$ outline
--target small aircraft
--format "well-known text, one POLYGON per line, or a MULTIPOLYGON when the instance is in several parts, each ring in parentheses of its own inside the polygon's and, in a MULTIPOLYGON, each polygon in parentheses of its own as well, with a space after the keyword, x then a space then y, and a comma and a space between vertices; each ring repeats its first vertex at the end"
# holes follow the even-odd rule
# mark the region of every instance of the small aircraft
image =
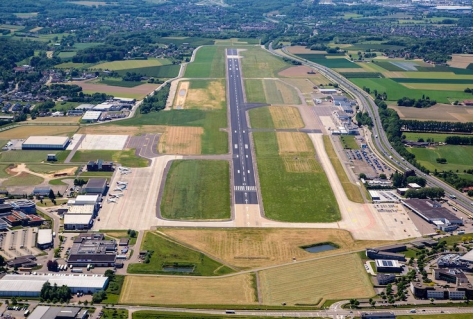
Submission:
POLYGON ((128 185, 128 182, 118 181, 117 180, 117 184, 120 185, 128 185))
POLYGON ((114 194, 109 194, 109 196, 111 196, 113 198, 118 198, 123 196, 125 194, 121 193, 116 193, 114 194))
POLYGON ((113 190, 115 191, 120 191, 120 192, 124 190, 125 188, 126 187, 121 188, 123 187, 118 187, 113 190))
POLYGON ((115 198, 108 198, 107 201, 109 203, 113 202, 111 203, 117 203, 117 199, 115 198))
POLYGON ((131 171, 130 168, 124 167, 119 167, 117 168, 121 171, 131 171))

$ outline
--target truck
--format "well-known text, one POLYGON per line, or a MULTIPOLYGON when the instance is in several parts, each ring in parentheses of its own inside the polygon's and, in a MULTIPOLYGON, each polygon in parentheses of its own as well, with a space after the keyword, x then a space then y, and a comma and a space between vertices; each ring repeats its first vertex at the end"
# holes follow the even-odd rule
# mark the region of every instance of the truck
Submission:
POLYGON ((73 273, 83 273, 83 269, 81 268, 72 268, 71 271, 73 273))

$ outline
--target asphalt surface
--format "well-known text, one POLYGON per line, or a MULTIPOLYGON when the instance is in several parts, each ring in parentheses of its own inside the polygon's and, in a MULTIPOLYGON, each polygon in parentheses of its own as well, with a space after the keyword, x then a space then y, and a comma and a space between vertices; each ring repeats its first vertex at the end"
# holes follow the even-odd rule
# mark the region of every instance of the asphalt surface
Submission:
POLYGON ((230 118, 232 159, 233 181, 234 187, 233 192, 234 204, 258 204, 257 190, 256 186, 251 144, 250 143, 249 130, 245 113, 246 107, 244 98, 240 64, 237 49, 226 49, 226 60, 228 96, 228 102, 230 113, 230 118))
MULTIPOLYGON (((458 198, 451 200, 468 212, 472 216, 473 209, 472 200, 465 195, 437 178, 425 174, 409 163, 391 147, 382 125, 381 120, 378 114, 377 107, 369 94, 363 91, 357 87, 351 82, 336 72, 326 67, 303 59, 297 59, 283 49, 283 51, 289 56, 303 63, 303 64, 314 68, 329 79, 339 84, 340 87, 355 97, 359 102, 361 109, 368 112, 374 123, 372 134, 374 137, 373 141, 377 149, 385 156, 385 160, 397 167, 402 171, 414 170, 418 176, 421 176, 427 180, 427 186, 434 187, 439 187, 444 189, 447 196, 454 195, 458 198)), ((280 55, 274 51, 270 44, 269 51, 275 55, 280 55)))

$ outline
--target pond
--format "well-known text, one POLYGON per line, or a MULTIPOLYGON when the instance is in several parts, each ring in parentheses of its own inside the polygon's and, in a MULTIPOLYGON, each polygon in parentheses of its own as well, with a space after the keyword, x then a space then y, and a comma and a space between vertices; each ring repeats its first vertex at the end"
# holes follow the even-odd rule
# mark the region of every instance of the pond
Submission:
POLYGON ((317 253, 336 249, 339 248, 333 245, 329 244, 324 243, 326 244, 317 244, 309 246, 302 247, 304 250, 310 253, 317 253))
POLYGON ((194 266, 163 266, 162 269, 163 272, 182 273, 192 273, 194 270, 194 266))

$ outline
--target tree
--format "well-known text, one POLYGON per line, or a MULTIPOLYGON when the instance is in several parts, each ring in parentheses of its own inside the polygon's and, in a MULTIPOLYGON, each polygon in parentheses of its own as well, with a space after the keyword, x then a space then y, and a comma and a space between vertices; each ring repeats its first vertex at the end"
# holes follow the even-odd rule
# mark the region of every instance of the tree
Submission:
POLYGON ((51 188, 48 196, 51 201, 53 201, 56 197, 53 190, 51 188))
POLYGON ((383 173, 379 175, 380 180, 381 179, 385 179, 383 180, 387 179, 387 177, 385 173, 384 175, 383 173))

